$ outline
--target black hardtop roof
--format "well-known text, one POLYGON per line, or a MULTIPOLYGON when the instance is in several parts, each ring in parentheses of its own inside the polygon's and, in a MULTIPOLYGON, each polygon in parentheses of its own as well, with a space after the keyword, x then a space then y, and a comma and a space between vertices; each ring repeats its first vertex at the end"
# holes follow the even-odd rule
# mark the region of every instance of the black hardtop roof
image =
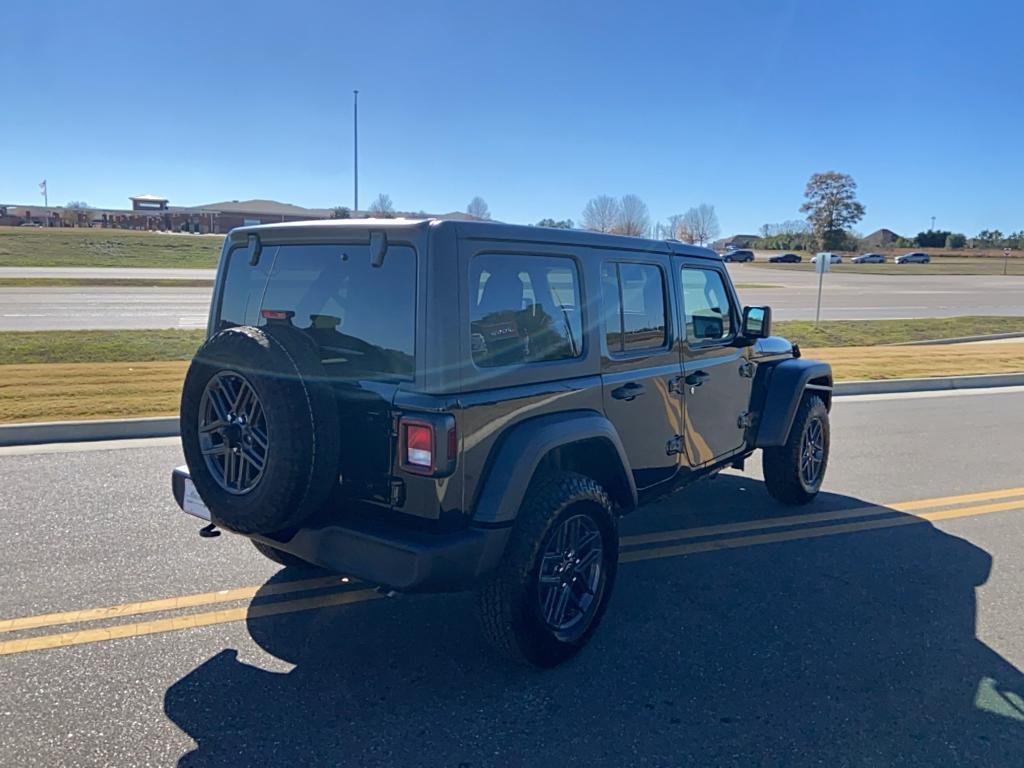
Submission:
POLYGON ((305 221, 255 225, 233 229, 228 236, 233 242, 244 241, 249 234, 258 234, 270 240, 284 240, 290 235, 301 235, 302 241, 311 240, 320 235, 338 235, 350 230, 367 230, 392 232, 404 239, 426 231, 432 227, 452 227, 460 238, 473 240, 516 241, 588 246, 588 247, 678 254, 721 261, 720 255, 708 248, 687 244, 674 240, 656 240, 577 229, 566 229, 509 224, 491 221, 463 221, 432 219, 385 219, 361 218, 305 221))

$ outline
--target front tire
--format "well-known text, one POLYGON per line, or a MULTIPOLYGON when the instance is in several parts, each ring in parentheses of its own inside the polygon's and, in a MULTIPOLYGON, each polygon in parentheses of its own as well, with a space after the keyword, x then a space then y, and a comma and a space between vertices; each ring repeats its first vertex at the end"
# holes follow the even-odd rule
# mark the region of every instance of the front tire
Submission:
POLYGON ((614 584, 618 560, 618 534, 612 503, 603 488, 590 477, 571 472, 558 472, 531 485, 498 568, 482 585, 478 593, 478 612, 485 638, 499 653, 516 661, 549 669, 567 660, 583 647, 595 631, 606 608, 614 584))
POLYGON ((830 432, 828 412, 823 400, 818 395, 805 395, 798 409, 786 443, 782 446, 765 448, 762 453, 762 465, 766 486, 771 496, 785 504, 796 505, 809 503, 819 492, 827 466, 830 443, 830 432))

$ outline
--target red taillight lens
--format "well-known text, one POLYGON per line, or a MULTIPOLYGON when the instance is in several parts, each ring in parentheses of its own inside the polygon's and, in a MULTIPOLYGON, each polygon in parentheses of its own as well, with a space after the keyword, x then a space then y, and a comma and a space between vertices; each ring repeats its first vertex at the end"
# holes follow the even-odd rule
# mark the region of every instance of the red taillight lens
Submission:
POLYGON ((434 467, 433 444, 433 428, 423 424, 410 423, 405 425, 405 461, 408 465, 430 469, 434 467))

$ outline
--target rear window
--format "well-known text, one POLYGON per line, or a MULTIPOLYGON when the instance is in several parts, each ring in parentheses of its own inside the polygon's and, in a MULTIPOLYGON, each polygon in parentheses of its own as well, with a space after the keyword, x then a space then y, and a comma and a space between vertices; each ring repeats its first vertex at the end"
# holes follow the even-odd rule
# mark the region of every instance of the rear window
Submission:
POLYGON ((582 320, 578 272, 575 262, 569 258, 504 254, 476 256, 472 261, 470 280, 471 336, 473 360, 478 366, 489 367, 569 359, 582 355, 582 320))
POLYGON ((317 344, 322 362, 330 376, 343 379, 410 380, 414 378, 416 257, 411 247, 389 246, 382 266, 372 267, 367 245, 284 245, 264 246, 259 263, 251 267, 247 248, 236 249, 229 255, 216 330, 241 325, 265 326, 269 323, 287 323, 306 333, 317 344))

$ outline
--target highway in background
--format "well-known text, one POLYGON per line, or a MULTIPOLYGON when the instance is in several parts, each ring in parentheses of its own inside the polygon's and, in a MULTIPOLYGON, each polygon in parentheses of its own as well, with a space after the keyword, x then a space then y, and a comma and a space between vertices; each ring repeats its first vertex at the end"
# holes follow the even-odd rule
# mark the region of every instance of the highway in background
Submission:
POLYGON ((199 538, 199 523, 178 512, 170 496, 169 472, 182 456, 174 440, 0 449, 0 554, 0 763, 20 767, 65 765, 454 766, 524 765, 735 766, 1024 766, 1024 475, 1024 390, 1013 390, 839 398, 833 409, 833 450, 824 492, 806 508, 784 508, 767 497, 754 460, 748 474, 728 473, 640 510, 623 520, 624 555, 608 613, 589 647, 572 662, 546 673, 510 666, 489 654, 476 627, 472 595, 402 596, 388 601, 372 590, 315 572, 276 568, 240 537, 199 538))
MULTIPOLYGON (((46 288, 12 287, 0 288, 0 330, 84 329, 89 328, 204 328, 211 292, 211 288, 121 287, 83 286, 46 288)), ((1024 315, 1024 276, 886 275, 837 272, 825 276, 822 309, 822 319, 888 319, 977 315, 1024 315)), ((728 266, 744 303, 771 305, 776 320, 814 319, 818 276, 810 271, 732 264, 728 266), (772 287, 752 288, 747 285, 766 285, 772 287)), ((174 278, 213 279, 213 270, 154 270, 42 268, 20 269, 0 270, 0 277, 174 278)))

